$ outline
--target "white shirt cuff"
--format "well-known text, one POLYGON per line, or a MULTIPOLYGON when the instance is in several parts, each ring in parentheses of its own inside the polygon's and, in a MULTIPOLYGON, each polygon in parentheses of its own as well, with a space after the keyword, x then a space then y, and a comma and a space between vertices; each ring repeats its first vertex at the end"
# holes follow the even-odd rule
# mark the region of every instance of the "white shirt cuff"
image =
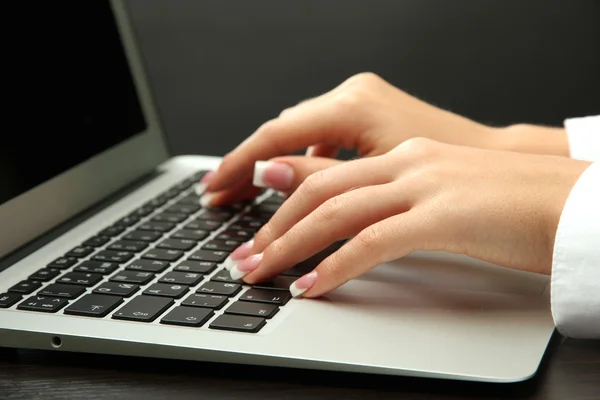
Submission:
POLYGON ((571 157, 576 159, 590 161, 600 160, 600 115, 568 119, 563 122, 567 133, 571 157))
POLYGON ((552 312, 556 327, 563 336, 578 338, 600 338, 600 162, 596 162, 586 169, 573 188, 567 200, 559 222, 554 249, 551 282, 551 298, 552 312))

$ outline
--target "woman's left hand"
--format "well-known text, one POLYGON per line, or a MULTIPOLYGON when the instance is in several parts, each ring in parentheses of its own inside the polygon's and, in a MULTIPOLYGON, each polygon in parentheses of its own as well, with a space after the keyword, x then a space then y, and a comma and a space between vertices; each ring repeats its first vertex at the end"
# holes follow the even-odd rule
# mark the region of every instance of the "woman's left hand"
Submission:
MULTIPOLYGON (((273 277, 339 240, 353 238, 318 265, 315 270, 296 281, 291 288, 292 294, 313 297, 321 296, 382 263, 402 257, 415 250, 446 251, 466 255, 505 267, 549 274, 557 225, 566 200, 574 184, 590 163, 561 157, 523 154, 463 147, 420 138, 408 140, 384 155, 347 162, 315 172, 303 181, 266 225, 257 234, 253 242, 241 247, 232 254, 232 259, 246 257, 240 262, 232 261, 232 276, 241 277, 248 283, 256 283, 273 277)), ((275 162, 259 173, 269 173, 269 168, 278 168, 275 162)))

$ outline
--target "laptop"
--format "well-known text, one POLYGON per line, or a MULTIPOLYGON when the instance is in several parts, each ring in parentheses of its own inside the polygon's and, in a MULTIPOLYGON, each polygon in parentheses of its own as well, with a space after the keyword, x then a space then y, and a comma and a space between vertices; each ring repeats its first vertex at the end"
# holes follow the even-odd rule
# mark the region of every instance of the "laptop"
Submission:
MULTIPOLYGON (((64 21, 53 20, 57 27, 72 27, 59 42, 51 29, 45 33, 54 41, 52 57, 46 59, 46 65, 61 76, 56 101, 30 104, 32 116, 38 111, 54 118, 41 135, 30 129, 33 139, 15 134, 2 149, 0 204, 0 347, 196 360, 229 363, 492 382, 513 382, 527 379, 536 372, 555 328, 550 311, 548 276, 506 269, 462 256, 436 252, 416 252, 395 262, 385 263, 318 300, 291 298, 288 286, 295 279, 311 269, 336 246, 296 266, 275 279, 251 287, 231 278, 222 263, 239 244, 250 239, 278 208, 284 199, 268 190, 251 202, 215 209, 202 209, 195 188, 202 175, 220 165, 217 157, 194 155, 170 157, 125 3, 116 1, 84 2, 75 18, 59 12, 64 21)), ((31 119, 30 123, 44 129, 46 118, 31 119)))

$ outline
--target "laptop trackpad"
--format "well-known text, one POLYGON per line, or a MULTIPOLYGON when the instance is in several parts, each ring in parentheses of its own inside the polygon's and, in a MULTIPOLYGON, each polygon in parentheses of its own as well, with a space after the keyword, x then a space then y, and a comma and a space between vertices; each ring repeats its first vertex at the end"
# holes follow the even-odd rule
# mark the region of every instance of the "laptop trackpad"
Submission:
POLYGON ((476 260, 466 256, 440 252, 424 252, 418 251, 398 260, 380 265, 370 272, 357 279, 393 283, 440 286, 448 288, 523 295, 541 295, 549 281, 549 276, 509 269, 476 260))

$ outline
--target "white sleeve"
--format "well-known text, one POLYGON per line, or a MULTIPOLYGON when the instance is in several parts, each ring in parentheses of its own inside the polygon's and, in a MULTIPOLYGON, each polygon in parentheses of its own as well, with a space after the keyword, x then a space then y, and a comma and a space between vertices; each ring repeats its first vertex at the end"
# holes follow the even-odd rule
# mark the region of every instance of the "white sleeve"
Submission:
MULTIPOLYGON (((578 338, 600 338, 600 162, 595 162, 588 167, 575 184, 567 200, 558 225, 554 249, 551 282, 551 298, 552 312, 557 329, 564 336, 578 338)), ((593 151, 580 147, 574 156, 598 156, 598 147, 593 151)), ((599 144, 597 135, 591 143, 599 144)), ((583 133, 578 139, 583 137, 583 133)))
MULTIPOLYGON (((581 176, 570 193, 559 221, 554 247, 551 284, 551 295, 552 311, 557 329, 565 336, 581 338, 600 338, 600 163, 595 162, 581 176)), ((572 158, 589 161, 600 160, 600 115, 565 120, 565 126, 572 158)))
POLYGON ((600 115, 592 116, 578 118, 574 118, 565 120, 564 125, 566 129, 571 157, 576 159, 590 161, 600 160, 600 115))

